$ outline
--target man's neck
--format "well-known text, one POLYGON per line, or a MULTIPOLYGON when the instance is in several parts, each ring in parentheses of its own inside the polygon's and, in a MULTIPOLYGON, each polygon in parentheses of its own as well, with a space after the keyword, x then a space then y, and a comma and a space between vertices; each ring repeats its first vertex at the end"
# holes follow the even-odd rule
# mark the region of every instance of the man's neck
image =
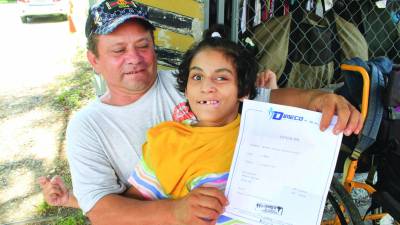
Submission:
POLYGON ((108 91, 104 95, 100 97, 101 102, 105 104, 117 106, 123 106, 131 104, 139 100, 145 93, 134 94, 128 95, 114 94, 108 91))

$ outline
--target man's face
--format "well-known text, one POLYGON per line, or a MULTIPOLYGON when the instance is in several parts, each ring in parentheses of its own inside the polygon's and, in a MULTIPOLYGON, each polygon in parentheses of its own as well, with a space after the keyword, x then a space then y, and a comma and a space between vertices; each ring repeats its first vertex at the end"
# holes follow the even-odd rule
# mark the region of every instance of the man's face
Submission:
POLYGON ((153 40, 150 31, 145 30, 145 28, 133 21, 129 21, 117 27, 112 33, 105 35, 99 35, 97 44, 98 50, 97 58, 92 52, 88 51, 88 58, 96 72, 102 75, 106 81, 111 95, 125 96, 139 96, 144 94, 151 87, 155 80, 157 75, 157 63, 153 40))

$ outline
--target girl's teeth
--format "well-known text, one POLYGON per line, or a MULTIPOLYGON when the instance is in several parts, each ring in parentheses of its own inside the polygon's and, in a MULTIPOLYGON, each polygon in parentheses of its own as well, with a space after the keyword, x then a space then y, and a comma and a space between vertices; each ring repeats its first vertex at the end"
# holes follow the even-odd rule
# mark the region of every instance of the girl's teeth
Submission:
POLYGON ((203 104, 216 104, 219 102, 217 101, 201 101, 198 103, 203 104))

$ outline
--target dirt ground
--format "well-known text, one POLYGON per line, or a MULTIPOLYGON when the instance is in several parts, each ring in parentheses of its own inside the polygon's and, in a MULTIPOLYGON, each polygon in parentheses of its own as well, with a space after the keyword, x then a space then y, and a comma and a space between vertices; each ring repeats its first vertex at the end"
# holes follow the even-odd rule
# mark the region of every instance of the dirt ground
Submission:
POLYGON ((0 93, 0 108, 2 109, 0 115, 0 149, 2 153, 0 159, 0 223, 9 223, 26 220, 35 217, 37 205, 42 202, 42 197, 36 181, 38 177, 50 173, 54 166, 55 162, 63 159, 64 155, 59 150, 62 145, 60 137, 64 125, 62 115, 51 109, 46 92, 47 85, 28 88, 27 89, 19 90, 14 93, 0 93))
POLYGON ((34 218, 39 204, 42 200, 39 187, 36 182, 38 177, 54 172, 55 165, 63 163, 65 158, 62 148, 63 144, 63 132, 65 124, 63 114, 53 109, 50 101, 54 94, 51 92, 58 76, 70 73, 73 69, 71 60, 75 50, 73 40, 68 32, 67 21, 34 21, 29 24, 21 24, 13 4, 0 4, 0 13, 1 20, 0 25, 4 25, 9 32, 5 35, 0 36, 0 49, 2 49, 0 56, 1 67, 0 78, 0 224, 12 224, 34 218))

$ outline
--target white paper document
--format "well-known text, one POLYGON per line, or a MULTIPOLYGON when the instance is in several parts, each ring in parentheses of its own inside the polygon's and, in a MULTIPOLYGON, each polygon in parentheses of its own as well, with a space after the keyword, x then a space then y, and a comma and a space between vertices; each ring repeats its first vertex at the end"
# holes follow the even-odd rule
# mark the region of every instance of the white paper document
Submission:
POLYGON ((240 132, 238 138, 225 193, 229 200, 224 216, 245 222, 246 224, 291 225, 319 225, 322 217, 325 201, 333 174, 343 134, 335 135, 331 132, 336 121, 336 116, 326 132, 321 132, 319 128, 321 113, 285 106, 246 100, 244 103, 241 118, 240 132))

